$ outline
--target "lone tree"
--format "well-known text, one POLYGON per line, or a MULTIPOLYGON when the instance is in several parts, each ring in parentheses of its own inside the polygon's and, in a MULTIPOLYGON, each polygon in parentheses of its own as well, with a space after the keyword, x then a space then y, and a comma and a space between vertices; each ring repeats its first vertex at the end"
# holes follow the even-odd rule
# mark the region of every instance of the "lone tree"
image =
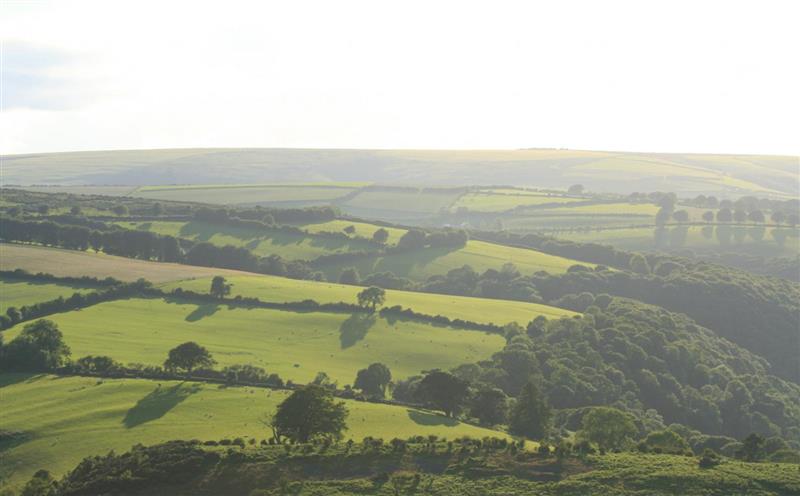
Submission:
POLYGON ((385 301, 385 290, 376 286, 372 286, 358 293, 357 296, 358 304, 363 307, 369 307, 373 313, 378 305, 382 305, 385 301))
POLYGON ((370 396, 384 398, 388 386, 391 381, 391 373, 388 367, 381 363, 373 363, 366 368, 358 371, 354 384, 354 388, 362 390, 366 394, 370 396))
POLYGON ((276 412, 270 422, 275 440, 281 442, 284 436, 292 441, 305 443, 315 437, 327 437, 339 440, 342 436, 342 431, 346 429, 346 420, 348 412, 344 402, 335 402, 331 392, 322 386, 311 384, 295 391, 278 406, 276 412))
POLYGON ((380 228, 374 232, 372 237, 373 241, 383 244, 385 244, 389 237, 389 233, 385 228, 380 228))
POLYGON ((342 230, 347 234, 350 235, 355 234, 356 230, 355 226, 351 225, 347 226, 342 230))
POLYGON ((209 293, 216 298, 221 299, 230 293, 232 285, 227 283, 225 278, 221 276, 215 276, 212 281, 209 293))
POLYGON ((186 342, 176 347, 169 351, 168 358, 164 363, 165 368, 171 370, 185 370, 189 375, 197 367, 207 367, 216 363, 207 349, 194 342, 186 342))
POLYGON ((623 447, 626 442, 638 433, 633 417, 629 414, 615 408, 607 407, 595 407, 585 414, 582 421, 582 428, 577 435, 581 438, 596 443, 601 449, 614 449, 623 447))
POLYGON ((685 210, 678 210, 674 212, 673 212, 672 216, 675 221, 683 223, 684 222, 688 222, 689 218, 689 213, 685 210))
POLYGON ((468 395, 468 383, 461 379, 447 372, 435 370, 428 373, 420 382, 417 388, 416 393, 417 399, 434 407, 444 412, 447 417, 454 417, 460 410, 468 395))
POLYGON ((532 439, 544 439, 547 435, 552 415, 552 411, 548 405, 543 395, 537 386, 534 381, 528 381, 523 387, 511 412, 509 425, 512 433, 525 436, 532 439))
POLYGON ((708 211, 707 211, 702 214, 702 218, 706 223, 710 223, 714 221, 714 212, 710 210, 708 211))

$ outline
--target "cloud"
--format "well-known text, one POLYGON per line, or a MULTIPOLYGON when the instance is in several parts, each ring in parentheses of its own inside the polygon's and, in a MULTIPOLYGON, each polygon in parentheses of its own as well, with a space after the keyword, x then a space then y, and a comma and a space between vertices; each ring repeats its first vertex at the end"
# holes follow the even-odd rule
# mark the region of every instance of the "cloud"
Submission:
POLYGON ((3 42, 2 49, 2 106, 3 110, 22 109, 47 110, 68 110, 83 106, 89 99, 87 92, 78 82, 64 75, 62 70, 74 62, 74 56, 59 50, 22 41, 3 42))

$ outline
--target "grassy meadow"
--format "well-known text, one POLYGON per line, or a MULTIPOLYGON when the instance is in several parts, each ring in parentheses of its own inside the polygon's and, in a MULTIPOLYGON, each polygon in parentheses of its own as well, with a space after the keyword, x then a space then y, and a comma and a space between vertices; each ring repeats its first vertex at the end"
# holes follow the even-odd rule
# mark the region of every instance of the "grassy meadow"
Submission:
MULTIPOLYGON (((371 238, 375 232, 383 226, 362 222, 357 222, 337 219, 331 221, 315 223, 301 224, 297 224, 296 226, 311 233, 330 232, 341 232, 346 228, 351 226, 356 229, 354 235, 362 237, 371 238)), ((389 234, 386 245, 394 245, 405 234, 406 230, 392 227, 383 227, 389 234)))
POLYGON ((204 277, 217 275, 232 276, 249 274, 241 271, 193 266, 180 264, 153 262, 109 255, 87 251, 78 251, 27 245, 0 243, 0 269, 5 270, 23 269, 32 273, 42 272, 62 277, 74 277, 87 276, 103 278, 110 276, 125 281, 134 281, 142 277, 155 283, 198 277, 204 277))
MULTIPOLYGON (((322 370, 341 385, 352 383, 358 370, 374 362, 384 362, 391 370, 394 378, 404 378, 432 368, 448 369, 464 363, 473 363, 489 357, 504 346, 505 339, 495 334, 441 327, 410 321, 388 321, 376 315, 316 312, 301 312, 255 308, 230 307, 211 303, 197 304, 175 299, 126 299, 99 304, 76 311, 52 315, 47 318, 57 323, 75 358, 90 355, 107 355, 123 363, 162 364, 169 350, 185 341, 195 341, 209 349, 220 367, 236 364, 248 364, 262 367, 270 373, 278 373, 283 379, 303 383, 309 382, 322 370)), ((23 328, 20 324, 4 332, 6 341, 10 341, 23 328)))
MULTIPOLYGON (((386 290, 386 306, 400 305, 418 312, 433 315, 439 314, 454 319, 458 318, 476 322, 502 324, 517 322, 523 326, 539 315, 552 319, 575 315, 572 311, 550 306, 516 301, 477 298, 393 290, 386 290)), ((231 296, 257 297, 263 301, 276 302, 288 302, 312 299, 320 303, 355 302, 357 293, 365 289, 361 287, 333 283, 298 280, 266 275, 262 276, 239 276, 226 279, 232 285, 231 296)), ((199 278, 162 284, 162 289, 169 290, 179 287, 188 290, 203 293, 209 291, 211 278, 199 278)))
MULTIPOLYGON (((19 434, 1 441, 0 479, 5 477, 12 487, 25 483, 36 470, 45 467, 58 477, 71 469, 85 456, 103 455, 112 450, 122 452, 139 443, 147 445, 175 439, 217 440, 236 437, 262 439, 271 437, 270 429, 261 422, 289 394, 285 391, 173 381, 152 381, 137 379, 106 379, 24 374, 0 374, 0 395, 3 401, 3 413, 0 417, 0 431, 12 431, 19 434)), ((364 402, 346 401, 349 412, 348 429, 344 435, 357 441, 368 435, 387 438, 434 434, 451 438, 467 435, 480 438, 487 435, 505 437, 503 433, 469 425, 425 411, 396 406, 364 402)))
POLYGON ((329 280, 338 280, 339 275, 344 268, 355 266, 362 275, 378 272, 390 271, 396 275, 409 278, 416 281, 425 280, 434 275, 444 274, 453 269, 468 265, 478 272, 482 272, 488 269, 499 269, 506 263, 513 263, 523 274, 530 274, 542 270, 552 273, 563 273, 572 265, 580 263, 587 266, 594 265, 532 250, 490 243, 470 239, 465 247, 456 249, 444 248, 431 248, 348 262, 336 265, 320 267, 329 280))
POLYGON ((511 190, 506 190, 501 193, 494 190, 488 190, 467 194, 462 196, 450 207, 453 209, 465 208, 471 211, 486 212, 501 212, 524 206, 536 206, 540 205, 561 203, 567 204, 582 200, 578 198, 572 198, 539 193, 511 190))
POLYGON ((355 239, 347 240, 312 236, 276 230, 261 230, 212 224, 198 221, 181 222, 176 220, 175 221, 121 222, 117 224, 127 228, 152 232, 160 234, 207 242, 220 246, 231 245, 247 248, 257 255, 264 256, 275 254, 290 260, 309 260, 324 255, 356 251, 371 251, 376 249, 373 245, 355 239))
POLYGON ((353 191, 357 188, 364 186, 364 183, 310 183, 308 184, 257 184, 239 185, 233 184, 166 186, 146 186, 136 189, 132 196, 153 199, 196 202, 231 205, 248 205, 280 203, 292 203, 308 205, 317 204, 326 204, 353 191))
POLYGON ((66 298, 77 292, 83 292, 90 291, 93 289, 84 285, 20 280, 14 278, 0 277, 0 313, 4 314, 9 307, 14 307, 19 308, 23 306, 51 300, 61 297, 66 298))

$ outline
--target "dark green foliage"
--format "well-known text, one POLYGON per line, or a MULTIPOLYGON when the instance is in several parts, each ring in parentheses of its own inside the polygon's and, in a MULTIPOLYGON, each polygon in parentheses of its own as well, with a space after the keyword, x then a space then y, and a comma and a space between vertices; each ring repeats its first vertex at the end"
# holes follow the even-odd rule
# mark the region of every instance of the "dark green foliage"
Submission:
POLYGON ((315 437, 328 437, 339 440, 346 427, 346 420, 348 412, 343 402, 336 402, 330 392, 324 387, 312 384, 295 391, 279 405, 277 410, 272 419, 273 436, 279 441, 284 437, 296 442, 306 442, 315 437))
POLYGON ((386 390, 391 381, 391 373, 388 367, 381 363, 373 363, 366 368, 358 371, 354 384, 354 388, 362 390, 367 396, 385 398, 386 390))
POLYGON ((49 371, 54 370, 64 365, 71 353, 69 348, 63 339, 63 335, 55 323, 49 320, 39 320, 25 326, 18 336, 2 348, 2 355, 0 361, 4 370, 21 371, 49 371))
POLYGON ((379 228, 373 233, 372 240, 381 244, 385 244, 388 240, 389 234, 387 230, 383 228, 379 228))
POLYGON ((468 383, 461 379, 447 372, 435 370, 426 374, 419 383, 416 389, 415 394, 416 399, 435 408, 444 412, 446 416, 453 417, 459 412, 464 405, 468 395, 468 383))
POLYGON ((535 382, 530 380, 522 389, 510 414, 509 427, 512 433, 525 436, 532 439, 544 439, 547 437, 552 416, 552 412, 544 396, 540 391, 535 382))
POLYGON ((622 448, 637 436, 638 432, 632 415, 614 408, 606 407, 594 407, 584 415, 581 429, 578 433, 578 438, 596 444, 602 449, 610 450, 622 448))
POLYGON ((366 289, 358 293, 357 298, 358 304, 361 306, 370 308, 373 313, 378 305, 382 305, 385 301, 385 291, 381 288, 373 286, 366 289))
POLYGON ((502 390, 495 388, 490 389, 488 388, 477 391, 470 401, 470 406, 469 411, 471 416, 477 418, 482 425, 492 426, 505 423, 508 415, 508 398, 502 390))
POLYGON ((764 447, 765 439, 757 434, 751 434, 743 440, 740 449, 735 454, 736 457, 745 461, 751 462, 760 461, 765 457, 764 447))
POLYGON ((208 367, 216 363, 212 357, 208 350, 194 342, 186 342, 176 347, 169 351, 168 358, 164 363, 164 368, 170 370, 184 370, 191 375, 192 370, 198 367, 208 367))
POLYGON ((232 285, 227 283, 225 278, 221 276, 215 276, 212 280, 210 289, 208 293, 217 298, 221 299, 230 294, 232 285))
POLYGON ((712 450, 706 448, 703 452, 701 457, 699 458, 698 463, 699 468, 704 469, 712 468, 720 464, 722 460, 719 455, 712 450))
POLYGON ((360 282, 360 276, 356 268, 350 267, 342 270, 339 277, 339 284, 358 285, 360 282))
POLYGON ((647 452, 674 454, 680 454, 691 453, 691 448, 684 438, 672 430, 653 431, 636 446, 640 451, 647 452))

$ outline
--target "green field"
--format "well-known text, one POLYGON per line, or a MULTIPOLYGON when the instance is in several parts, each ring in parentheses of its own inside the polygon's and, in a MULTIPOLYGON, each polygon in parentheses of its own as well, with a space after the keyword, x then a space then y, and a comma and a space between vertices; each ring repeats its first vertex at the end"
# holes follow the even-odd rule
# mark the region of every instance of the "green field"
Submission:
POLYGON ((461 195, 461 193, 447 190, 439 191, 428 190, 400 191, 366 190, 359 193, 354 197, 338 205, 346 212, 357 216, 393 220, 413 219, 433 215, 444 209, 448 209, 461 195))
MULTIPOLYGON (((232 387, 173 381, 153 381, 134 379, 105 379, 40 375, 4 374, 0 376, 0 395, 3 401, 3 412, 0 416, 0 431, 17 431, 21 436, 1 442, 2 458, 0 477, 7 477, 11 486, 22 484, 38 469, 46 468, 58 477, 72 468, 85 456, 103 455, 112 450, 122 452, 137 444, 153 444, 175 439, 217 440, 237 437, 263 439, 270 437, 270 431, 262 422, 264 416, 272 414, 277 404, 287 396, 288 392, 242 387, 232 387)), ((466 435, 480 438, 488 435, 506 437, 501 433, 464 424, 428 412, 396 406, 354 401, 345 401, 350 412, 345 437, 360 441, 366 435, 387 438, 434 434, 451 438, 466 435)))
MULTIPOLYGON (((344 228, 351 226, 355 228, 355 235, 362 237, 371 238, 375 232, 383 226, 362 222, 356 222, 345 220, 333 220, 325 222, 304 224, 297 224, 298 227, 312 233, 327 232, 342 232, 344 228)), ((392 227, 383 227, 389 234, 386 244, 391 245, 396 244, 402 235, 405 234, 406 230, 392 227)))
POLYGON ((557 203, 564 203, 566 204, 582 200, 578 198, 573 198, 543 194, 536 194, 532 192, 511 192, 512 190, 505 190, 509 192, 497 193, 490 191, 474 193, 470 193, 460 197, 451 207, 453 209, 465 208, 471 211, 488 212, 500 212, 510 210, 522 206, 532 206, 557 203))
POLYGON ((471 239, 464 248, 457 249, 439 248, 429 248, 422 250, 417 250, 329 266, 321 268, 329 280, 338 280, 341 270, 354 265, 362 276, 370 273, 390 271, 397 275, 419 281, 434 275, 444 274, 453 269, 468 265, 478 272, 482 272, 488 269, 499 269, 506 263, 512 263, 524 274, 528 275, 541 270, 553 273, 564 273, 570 266, 580 263, 593 268, 593 264, 585 263, 528 249, 506 246, 471 239))
POLYGON ((329 254, 357 251, 372 251, 376 249, 373 245, 357 240, 347 240, 318 236, 318 237, 276 230, 260 230, 211 224, 198 221, 183 222, 167 221, 156 221, 154 222, 119 222, 118 224, 126 228, 154 232, 160 234, 207 242, 220 246, 231 245, 246 248, 261 256, 276 254, 288 260, 308 260, 329 254))
POLYGON ((651 228, 628 228, 558 233, 558 237, 580 242, 589 242, 613 245, 618 248, 629 250, 670 250, 689 249, 701 252, 721 251, 747 253, 766 257, 783 256, 794 256, 800 253, 800 231, 788 228, 778 228, 755 226, 710 225, 706 226, 673 226, 661 229, 651 228))
POLYGON ((4 314, 9 307, 15 307, 19 308, 23 306, 55 299, 59 297, 66 298, 77 292, 86 292, 92 289, 86 286, 70 284, 32 281, 28 281, 17 279, 4 277, 0 277, 0 313, 4 314))
MULTIPOLYGON (((500 336, 477 331, 468 331, 407 321, 388 321, 376 315, 314 312, 298 312, 266 309, 236 308, 214 304, 196 304, 181 300, 127 299, 98 304, 78 311, 52 315, 47 317, 58 324, 75 358, 90 355, 108 355, 121 362, 161 365, 170 349, 185 341, 195 341, 209 349, 220 367, 236 364, 252 364, 299 383, 308 383, 322 370, 342 385, 352 383, 358 370, 374 362, 386 363, 395 378, 404 378, 435 367, 445 369, 485 359, 504 346, 505 340, 500 336)), ((7 342, 21 330, 21 324, 4 332, 7 342)))
POLYGON ((217 275, 230 276, 250 274, 242 271, 167 263, 152 262, 85 251, 66 250, 29 245, 21 245, 0 243, 0 270, 12 270, 20 268, 32 273, 43 272, 62 277, 75 277, 86 276, 102 278, 111 277, 126 281, 134 281, 142 277, 154 283, 217 275))
MULTIPOLYGON (((403 291, 386 290, 386 306, 400 305, 418 312, 433 315, 441 314, 453 319, 458 318, 475 322, 503 324, 510 322, 517 322, 524 326, 540 314, 550 319, 576 315, 569 310, 538 304, 505 300, 499 300, 403 291)), ((239 276, 226 279, 232 285, 231 296, 239 295, 258 298, 263 301, 278 302, 288 302, 312 299, 320 303, 355 302, 357 293, 364 289, 361 287, 321 282, 298 280, 264 275, 266 276, 239 276)), ((165 283, 162 288, 169 290, 179 287, 196 292, 204 293, 209 290, 211 277, 165 283)))

